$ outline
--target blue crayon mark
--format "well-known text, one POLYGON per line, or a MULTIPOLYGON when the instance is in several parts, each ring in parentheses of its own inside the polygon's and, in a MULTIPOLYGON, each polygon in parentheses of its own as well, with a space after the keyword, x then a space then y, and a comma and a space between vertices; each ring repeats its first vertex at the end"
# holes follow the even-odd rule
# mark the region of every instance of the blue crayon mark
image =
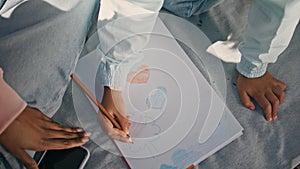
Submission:
POLYGON ((148 109, 162 109, 164 106, 166 102, 167 98, 167 91, 165 87, 162 87, 160 86, 155 89, 151 91, 146 100, 146 102, 148 109))
POLYGON ((199 159, 199 154, 201 153, 194 151, 190 151, 183 149, 179 149, 175 151, 172 155, 172 160, 173 162, 178 168, 183 169, 185 168, 194 162, 199 159))
POLYGON ((164 164, 161 164, 160 169, 179 169, 175 166, 172 166, 164 164))

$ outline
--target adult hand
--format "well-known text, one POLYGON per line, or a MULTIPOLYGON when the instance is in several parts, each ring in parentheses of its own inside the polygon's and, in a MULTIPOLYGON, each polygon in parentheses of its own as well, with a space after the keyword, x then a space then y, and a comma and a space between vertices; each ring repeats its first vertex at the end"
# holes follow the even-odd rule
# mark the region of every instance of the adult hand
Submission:
POLYGON ((128 136, 131 125, 129 122, 129 116, 125 116, 125 107, 123 99, 120 91, 111 90, 108 86, 104 88, 104 93, 102 101, 102 104, 108 112, 109 113, 115 118, 120 125, 122 129, 122 130, 115 128, 114 127, 110 120, 101 113, 99 113, 99 117, 98 119, 100 124, 104 130, 108 135, 110 137, 113 139, 128 143, 129 142, 129 138, 128 136))
POLYGON ((256 109, 253 103, 250 99, 250 97, 254 98, 259 105, 261 106, 264 111, 267 121, 271 121, 277 119, 277 113, 279 105, 284 101, 284 99, 286 84, 275 78, 268 72, 266 72, 262 77, 256 78, 249 78, 242 76, 244 75, 239 74, 237 82, 237 86, 241 101, 244 106, 252 110, 256 109))
POLYGON ((65 149, 80 146, 84 144, 88 141, 88 134, 81 129, 77 128, 72 128, 63 126, 55 122, 51 119, 38 110, 31 108, 27 106, 24 110, 6 129, 0 136, 0 143, 7 148, 10 153, 22 161, 26 168, 31 169, 38 169, 37 163, 24 151, 27 150, 42 151, 50 149, 65 149))

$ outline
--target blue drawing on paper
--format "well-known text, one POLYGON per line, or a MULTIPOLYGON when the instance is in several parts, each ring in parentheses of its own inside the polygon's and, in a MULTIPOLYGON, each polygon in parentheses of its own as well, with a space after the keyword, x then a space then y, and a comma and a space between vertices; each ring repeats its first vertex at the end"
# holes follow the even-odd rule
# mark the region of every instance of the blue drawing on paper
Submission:
POLYGON ((179 149, 173 153, 171 158, 172 160, 172 164, 164 164, 160 165, 160 169, 184 169, 195 162, 195 161, 199 159, 200 152, 195 151, 191 150, 179 149))
POLYGON ((160 169, 179 169, 175 166, 172 166, 164 164, 161 164, 160 169))
POLYGON ((146 100, 147 107, 150 109, 152 108, 153 109, 161 109, 165 106, 167 99, 167 91, 165 87, 162 87, 160 86, 151 91, 146 100))
POLYGON ((179 149, 172 154, 172 160, 174 165, 181 169, 184 168, 185 168, 199 159, 199 153, 195 151, 191 150, 179 149))

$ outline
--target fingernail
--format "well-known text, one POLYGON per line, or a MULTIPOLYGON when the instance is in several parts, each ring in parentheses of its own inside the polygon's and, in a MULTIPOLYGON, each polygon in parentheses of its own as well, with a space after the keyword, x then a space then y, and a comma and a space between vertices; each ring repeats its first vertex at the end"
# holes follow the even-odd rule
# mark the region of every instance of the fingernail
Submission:
POLYGON ((90 132, 86 132, 85 134, 84 132, 84 136, 86 136, 90 137, 91 135, 91 133, 90 132))
POLYGON ((275 120, 279 117, 276 116, 275 115, 273 119, 275 120))
POLYGON ((128 140, 129 140, 129 143, 133 144, 134 143, 132 139, 131 140, 131 136, 128 140))
POLYGON ((130 135, 127 134, 127 137, 129 141, 129 143, 132 143, 133 145, 133 141, 130 135))
POLYGON ((82 132, 84 130, 81 128, 79 128, 75 131, 82 132))
POLYGON ((83 137, 82 142, 88 142, 89 140, 89 138, 84 138, 83 137))

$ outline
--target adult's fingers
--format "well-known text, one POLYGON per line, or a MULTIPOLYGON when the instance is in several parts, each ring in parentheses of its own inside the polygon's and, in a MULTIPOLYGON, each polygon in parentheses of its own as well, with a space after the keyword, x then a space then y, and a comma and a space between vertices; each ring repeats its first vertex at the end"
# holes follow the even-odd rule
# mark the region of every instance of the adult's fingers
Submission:
POLYGON ((12 155, 13 155, 22 161, 22 162, 27 169, 38 169, 38 166, 34 159, 25 152, 26 151, 22 149, 18 149, 16 150, 12 152, 11 151, 12 155))
POLYGON ((46 133, 45 137, 49 139, 49 138, 66 139, 80 139, 84 137, 89 137, 89 134, 85 132, 69 132, 62 130, 46 130, 47 133, 46 133))
POLYGON ((242 104, 246 107, 252 110, 256 109, 255 108, 255 106, 246 92, 247 91, 239 91, 239 94, 242 104))
POLYGON ((83 132, 83 129, 80 128, 76 128, 64 126, 52 120, 50 121, 46 121, 42 122, 44 123, 44 128, 48 130, 60 130, 62 131, 74 133, 83 132))
POLYGON ((278 85, 274 87, 273 86, 273 91, 276 95, 278 98, 280 102, 280 104, 283 103, 285 94, 284 90, 279 86, 278 85))
POLYGON ((37 109, 29 107, 26 109, 30 110, 30 113, 36 115, 34 116, 38 117, 40 124, 40 126, 44 126, 42 127, 46 129, 59 130, 64 130, 68 132, 81 132, 84 130, 77 128, 73 128, 61 125, 58 123, 52 120, 52 119, 45 115, 37 109))
POLYGON ((67 149, 75 147, 81 146, 90 140, 89 139, 88 137, 84 137, 80 139, 77 138, 73 139, 47 139, 41 140, 41 143, 40 143, 42 147, 41 150, 51 149, 55 150, 62 149, 67 149))
POLYGON ((263 108, 265 115, 267 121, 271 121, 272 119, 272 108, 271 104, 264 95, 258 94, 260 95, 254 95, 253 97, 262 108, 263 108))
POLYGON ((268 91, 265 95, 266 97, 269 101, 270 103, 271 101, 272 107, 272 119, 275 119, 273 120, 277 119, 277 115, 278 109, 280 102, 277 96, 271 91, 269 93, 268 91))

